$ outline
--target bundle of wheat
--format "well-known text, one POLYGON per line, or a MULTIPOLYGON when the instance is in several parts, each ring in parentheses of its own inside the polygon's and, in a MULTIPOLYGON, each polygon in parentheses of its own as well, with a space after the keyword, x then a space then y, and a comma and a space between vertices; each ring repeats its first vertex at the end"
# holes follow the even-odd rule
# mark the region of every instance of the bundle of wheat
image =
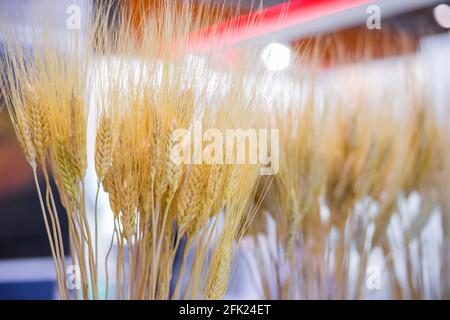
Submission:
POLYGON ((205 66, 210 58, 194 59, 188 55, 188 33, 206 24, 207 16, 195 17, 189 2, 181 7, 164 0, 156 9, 145 13, 136 33, 134 17, 127 10, 125 1, 117 8, 105 5, 95 12, 82 29, 88 32, 83 38, 78 31, 65 36, 44 27, 32 34, 32 54, 27 55, 11 25, 3 22, 0 30, 7 35, 5 73, 6 85, 2 87, 7 106, 26 157, 36 177, 38 168, 43 170, 46 182, 45 196, 36 178, 36 184, 53 255, 61 298, 69 300, 70 294, 66 280, 66 269, 59 220, 49 182, 49 168, 55 178, 69 221, 72 263, 80 268, 82 290, 75 290, 74 298, 102 298, 99 289, 98 197, 101 187, 107 192, 114 217, 111 244, 105 259, 106 279, 106 299, 109 291, 108 261, 113 245, 117 246, 115 269, 116 299, 222 298, 226 291, 233 259, 235 242, 239 240, 252 215, 251 202, 259 175, 259 165, 231 162, 217 154, 233 154, 235 148, 228 144, 215 149, 216 163, 199 162, 189 151, 198 148, 195 141, 179 135, 180 130, 191 135, 199 122, 205 128, 213 128, 222 133, 229 129, 250 127, 254 96, 247 94, 245 85, 247 69, 217 72, 205 66), (96 116, 96 129, 94 159, 98 182, 93 215, 95 230, 90 229, 92 214, 87 210, 85 180, 88 154, 86 145, 88 116, 96 116), (174 275, 172 268, 180 243, 185 243, 180 270, 174 275), (88 103, 94 89, 98 91, 93 112, 88 112, 88 103), (91 68, 95 64, 101 64, 101 73, 91 68), (208 252, 212 246, 214 254, 210 261, 208 252), (63 45, 62 50, 54 47, 55 42, 63 45), (113 26, 109 24, 111 16, 115 22, 113 26), (130 56, 136 64, 130 66, 130 56), (189 153, 181 159, 183 152, 189 153))
MULTIPOLYGON (((249 263, 252 273, 257 275, 255 281, 265 298, 339 299, 368 298, 371 292, 366 287, 366 274, 370 265, 369 259, 381 249, 385 261, 376 263, 380 268, 385 265, 390 281, 386 296, 396 298, 444 298, 448 292, 448 263, 438 250, 447 250, 448 240, 434 242, 435 248, 429 249, 428 256, 434 253, 440 266, 441 283, 431 277, 423 258, 417 259, 417 246, 425 246, 424 240, 420 240, 423 228, 429 221, 434 208, 438 207, 443 222, 448 216, 443 194, 448 190, 441 178, 437 178, 436 170, 446 173, 447 152, 444 141, 449 141, 446 125, 439 127, 423 77, 408 63, 399 62, 400 67, 392 70, 397 85, 395 91, 386 83, 378 81, 369 66, 346 67, 345 73, 336 72, 329 76, 312 75, 300 82, 297 89, 305 94, 290 99, 287 106, 277 106, 275 124, 280 130, 281 158, 279 171, 276 175, 255 225, 247 240, 251 249, 249 263), (411 208, 404 210, 405 200, 417 193, 421 200, 416 216, 411 208), (392 229, 398 227, 398 219, 404 220, 401 231, 392 229), (398 255, 395 249, 402 249, 405 255, 398 255), (357 84, 357 88, 347 89, 351 84, 357 84), (408 281, 403 281, 402 274, 407 274, 408 281), (333 86, 326 85, 328 76, 333 86)), ((443 234, 448 227, 444 221, 443 234)))

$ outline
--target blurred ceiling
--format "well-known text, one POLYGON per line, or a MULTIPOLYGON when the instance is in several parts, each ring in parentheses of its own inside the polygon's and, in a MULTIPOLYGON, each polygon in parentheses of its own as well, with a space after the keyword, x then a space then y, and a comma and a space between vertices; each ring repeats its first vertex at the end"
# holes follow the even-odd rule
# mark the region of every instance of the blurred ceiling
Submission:
MULTIPOLYGON (((416 0, 412 1, 398 0, 302 0, 280 1, 263 1, 263 9, 257 5, 259 1, 229 0, 225 2, 230 8, 239 8, 241 15, 237 17, 232 17, 218 25, 218 29, 212 28, 212 33, 207 29, 205 33, 195 34, 197 43, 209 47, 214 39, 209 39, 209 34, 216 34, 221 25, 227 26, 232 25, 237 26, 227 37, 227 41, 237 45, 242 45, 247 42, 260 43, 261 47, 273 42, 279 42, 293 47, 298 56, 304 56, 305 48, 315 46, 325 64, 332 64, 334 59, 344 62, 355 62, 361 59, 374 58, 379 58, 412 53, 418 49, 422 38, 434 34, 447 32, 447 30, 438 24, 435 18, 433 10, 437 5, 450 3, 448 0, 416 0), (381 29, 369 29, 366 24, 371 12, 367 9, 374 4, 379 10, 381 17, 381 29), (251 20, 256 20, 261 22, 249 28, 244 22, 251 20), (256 9, 261 9, 258 13, 254 13, 256 9)), ((222 0, 209 0, 213 3, 223 3, 222 0)))
MULTIPOLYGON (((193 10, 213 21, 219 21, 223 24, 236 26, 227 40, 232 44, 239 46, 248 42, 257 43, 262 47, 272 42, 278 42, 290 45, 300 51, 305 46, 327 37, 336 37, 344 44, 348 52, 354 52, 360 40, 371 36, 372 42, 389 41, 386 46, 393 50, 387 52, 378 50, 373 56, 380 57, 387 55, 396 54, 395 45, 397 41, 397 33, 399 29, 414 36, 417 42, 411 46, 411 50, 417 47, 420 36, 445 32, 446 30, 438 25, 433 15, 433 8, 437 5, 443 3, 450 3, 450 0, 289 0, 194 0, 193 10), (382 30, 367 30, 366 21, 368 16, 367 9, 369 5, 377 5, 380 9, 382 20, 382 30), (260 21, 251 28, 247 28, 245 21, 256 18, 260 21), (205 2, 212 5, 199 9, 201 4, 205 2)), ((17 18, 18 27, 24 25, 35 16, 37 11, 41 15, 61 11, 60 19, 55 21, 59 27, 64 27, 65 9, 69 4, 78 3, 87 6, 104 2, 100 0, 24 0, 18 1, 0 0, 0 4, 5 13, 14 19, 20 13, 21 19, 17 18)), ((121 1, 138 17, 143 15, 142 8, 147 9, 162 3, 157 0, 111 0, 117 3, 121 1)), ((213 41, 211 26, 192 36, 200 43, 204 44, 213 41)), ((174 5, 180 8, 186 4, 186 0, 173 0, 174 5)), ((325 48, 324 59, 334 54, 325 48)), ((140 25, 137 20, 136 26, 140 25)))

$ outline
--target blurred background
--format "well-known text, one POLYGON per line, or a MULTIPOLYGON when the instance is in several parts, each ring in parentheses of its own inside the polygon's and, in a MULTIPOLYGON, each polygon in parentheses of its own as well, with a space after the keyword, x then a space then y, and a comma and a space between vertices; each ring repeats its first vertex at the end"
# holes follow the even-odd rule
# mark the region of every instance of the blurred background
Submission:
MULTIPOLYGON (((372 46, 370 58, 381 75, 389 69, 394 60, 417 55, 427 60, 428 71, 432 74, 433 97, 437 105, 446 103, 445 94, 450 81, 450 1, 436 0, 389 0, 379 1, 357 0, 294 0, 290 1, 270 0, 261 1, 241 0, 209 0, 214 3, 225 3, 220 16, 224 23, 235 25, 235 30, 229 40, 237 50, 248 43, 257 44, 261 52, 259 64, 268 70, 287 73, 299 67, 306 47, 319 42, 320 62, 325 72, 334 71, 345 72, 345 66, 357 63, 368 57, 361 48, 361 39, 368 39, 372 46), (239 23, 240 19, 251 16, 254 10, 261 10, 262 23, 256 28, 243 30, 239 23), (336 47, 325 39, 340 39, 340 55, 346 59, 336 59, 336 47), (406 47, 398 42, 398 30, 407 33, 409 41, 406 47)), ((21 152, 5 109, 0 111, 0 299, 51 299, 57 296, 51 255, 31 171, 21 152)), ((54 28, 64 30, 67 17, 71 12, 69 7, 75 4, 82 8, 81 13, 97 7, 100 1, 46 0, 0 0, 1 16, 6 16, 18 28, 27 29, 27 23, 38 15, 59 13, 56 18, 48 19, 55 22, 54 28)), ((244 267, 238 263, 227 298, 257 298, 251 287, 244 267)), ((100 242, 108 244, 112 222, 107 199, 103 193, 100 198, 103 231, 100 242)), ((96 182, 95 174, 91 165, 86 179, 88 194, 95 194, 96 182)), ((130 1, 126 4, 138 14, 142 8, 137 3, 143 3, 149 7, 159 0, 130 1)), ((217 8, 211 8, 206 14, 214 17, 219 15, 217 8)), ((0 37, 0 60, 4 56, 0 37)), ((62 221, 63 233, 67 236, 66 224, 62 221)), ((215 39, 200 39, 200 43, 215 39)), ((94 147, 92 139, 87 147, 94 147)), ((182 5, 184 0, 173 0, 182 5)), ((88 199, 93 205, 95 199, 88 199)))

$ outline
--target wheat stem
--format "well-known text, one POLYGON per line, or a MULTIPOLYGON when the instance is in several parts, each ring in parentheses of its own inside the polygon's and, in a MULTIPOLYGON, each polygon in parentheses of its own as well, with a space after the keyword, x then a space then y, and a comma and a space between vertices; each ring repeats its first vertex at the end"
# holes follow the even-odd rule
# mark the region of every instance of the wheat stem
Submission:
POLYGON ((67 299, 69 298, 69 294, 66 281, 67 277, 66 271, 65 256, 64 247, 58 213, 57 212, 56 206, 51 188, 49 177, 45 163, 44 162, 42 166, 46 185, 46 200, 49 214, 51 221, 54 234, 55 244, 55 248, 57 255, 57 260, 60 262, 63 276, 64 276, 64 283, 63 288, 65 291, 65 298, 67 299), (51 204, 50 206, 49 201, 51 204))
POLYGON ((37 168, 33 167, 33 174, 35 183, 37 190, 41 208, 41 210, 44 220, 44 222, 48 237, 52 254, 56 273, 58 286, 61 294, 62 294, 63 296, 64 292, 62 289, 61 276, 60 269, 59 271, 60 266, 56 259, 56 254, 50 229, 47 217, 39 184, 36 169, 37 168))
POLYGON ((105 292, 105 300, 108 300, 109 288, 109 272, 108 264, 110 253, 111 253, 114 242, 114 239, 117 233, 115 226, 114 225, 114 229, 112 233, 110 244, 105 257, 105 292))
POLYGON ((95 197, 94 212, 94 218, 95 232, 94 230, 95 236, 94 234, 95 242, 95 272, 98 277, 98 262, 99 264, 98 249, 99 245, 98 244, 98 201, 101 184, 100 180, 98 180, 96 193, 95 197))
POLYGON ((180 267, 179 270, 174 291, 172 297, 172 299, 176 299, 178 300, 180 296, 180 292, 183 280, 186 267, 187 263, 188 256, 191 248, 192 242, 192 238, 189 237, 186 241, 183 251, 183 254, 180 267))

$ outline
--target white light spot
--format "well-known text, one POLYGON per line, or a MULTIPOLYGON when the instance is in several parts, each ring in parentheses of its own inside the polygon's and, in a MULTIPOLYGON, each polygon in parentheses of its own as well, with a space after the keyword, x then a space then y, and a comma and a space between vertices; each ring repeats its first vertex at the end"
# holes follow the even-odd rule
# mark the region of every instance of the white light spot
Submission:
POLYGON ((283 44, 277 43, 272 43, 265 47, 261 54, 261 58, 267 68, 271 71, 278 71, 286 68, 289 66, 291 59, 291 49, 283 44))
POLYGON ((434 16, 437 22, 441 27, 445 28, 450 29, 450 6, 449 6, 445 4, 440 4, 434 8, 434 16))

